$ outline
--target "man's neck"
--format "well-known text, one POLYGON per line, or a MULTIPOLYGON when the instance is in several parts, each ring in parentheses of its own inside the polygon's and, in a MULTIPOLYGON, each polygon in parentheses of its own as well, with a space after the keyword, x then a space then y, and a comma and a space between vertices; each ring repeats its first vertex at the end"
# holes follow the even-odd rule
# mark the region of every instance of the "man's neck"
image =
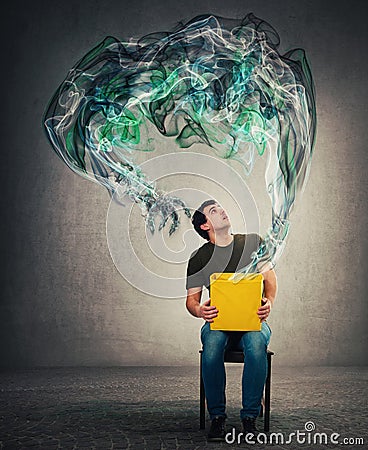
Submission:
POLYGON ((210 242, 218 246, 223 247, 227 246, 233 242, 234 236, 227 229, 225 233, 218 232, 215 234, 211 234, 210 237, 210 242))

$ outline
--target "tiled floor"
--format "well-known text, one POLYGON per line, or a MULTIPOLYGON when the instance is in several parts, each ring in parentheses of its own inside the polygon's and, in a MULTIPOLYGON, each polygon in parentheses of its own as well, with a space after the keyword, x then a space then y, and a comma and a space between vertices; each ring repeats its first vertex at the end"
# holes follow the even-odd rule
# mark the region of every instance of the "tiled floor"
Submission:
MULTIPOLYGON (((289 368, 273 367, 271 402, 271 433, 258 435, 259 441, 246 442, 243 436, 239 435, 241 429, 239 420, 241 365, 227 364, 228 443, 215 444, 206 442, 206 433, 199 429, 199 384, 197 367, 125 367, 103 368, 60 368, 7 371, 0 372, 0 448, 9 449, 31 448, 52 449, 60 448, 71 449, 162 449, 249 448, 271 448, 279 449, 310 448, 368 449, 367 424, 367 390, 368 368, 337 367, 289 368), (318 442, 328 439, 328 444, 316 445, 314 439, 318 442), (343 439, 350 439, 350 443, 344 446, 343 439), (316 428, 308 433, 305 427, 316 428), (358 438, 364 438, 364 444, 359 443, 358 438), (331 443, 331 437, 339 443, 331 443)), ((262 419, 258 419, 259 429, 262 429, 262 419)))

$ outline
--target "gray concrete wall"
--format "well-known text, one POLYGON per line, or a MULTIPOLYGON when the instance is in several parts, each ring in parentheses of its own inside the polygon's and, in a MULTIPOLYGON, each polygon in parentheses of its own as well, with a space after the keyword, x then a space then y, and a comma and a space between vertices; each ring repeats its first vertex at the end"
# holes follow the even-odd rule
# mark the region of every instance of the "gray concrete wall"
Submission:
MULTIPOLYGON (((364 2, 308 1, 220 1, 188 0, 184 2, 146 1, 11 2, 3 16, 2 123, 3 127, 1 156, 2 208, 1 254, 3 258, 0 328, 1 366, 197 364, 200 321, 190 316, 184 308, 185 290, 181 299, 159 299, 136 289, 118 271, 111 257, 106 236, 106 220, 110 198, 103 188, 72 173, 53 152, 43 133, 41 119, 48 100, 73 64, 107 35, 123 38, 171 28, 180 20, 209 12, 227 17, 241 17, 251 11, 272 24, 281 35, 281 50, 300 47, 307 51, 314 75, 317 95, 318 131, 310 177, 307 187, 292 216, 291 232, 284 252, 277 266, 279 293, 270 321, 273 331, 271 347, 276 352, 275 365, 359 365, 367 363, 367 237, 367 143, 366 109, 367 99, 367 32, 364 2)), ((131 222, 137 253, 145 254, 145 242, 141 238, 142 224, 131 222)), ((261 231, 265 230, 270 211, 265 197, 260 200, 261 231)), ((155 267, 155 255, 146 255, 147 264, 155 267)), ((176 265, 176 273, 185 273, 185 265, 176 265)), ((197 189, 205 188, 204 180, 197 179, 197 189)), ((234 218, 234 231, 243 232, 234 218)), ((193 180, 184 177, 182 187, 193 180)))

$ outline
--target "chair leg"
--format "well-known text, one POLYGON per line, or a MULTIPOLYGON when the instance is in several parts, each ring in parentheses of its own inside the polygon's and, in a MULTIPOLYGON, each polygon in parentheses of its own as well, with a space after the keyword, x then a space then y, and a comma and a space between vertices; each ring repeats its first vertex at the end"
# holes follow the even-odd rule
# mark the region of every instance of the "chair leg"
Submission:
POLYGON ((204 385, 202 375, 202 353, 200 353, 200 429, 204 429, 205 427, 205 396, 204 385))
POLYGON ((261 418, 263 417, 264 409, 264 397, 263 395, 261 402, 260 410, 259 415, 260 419, 261 418))
POLYGON ((270 400, 271 378, 271 354, 268 354, 268 368, 266 381, 265 388, 265 399, 264 426, 264 431, 267 432, 269 431, 270 415, 270 400))

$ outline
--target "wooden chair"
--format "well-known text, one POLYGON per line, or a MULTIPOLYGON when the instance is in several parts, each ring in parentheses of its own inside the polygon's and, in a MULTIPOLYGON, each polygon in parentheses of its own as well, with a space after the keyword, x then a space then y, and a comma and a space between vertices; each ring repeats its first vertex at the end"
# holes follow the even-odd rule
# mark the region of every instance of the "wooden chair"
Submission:
MULTIPOLYGON (((269 431, 270 418, 270 404, 271 382, 271 359, 274 352, 267 350, 268 370, 265 385, 263 402, 259 416, 262 417, 264 416, 264 431, 267 432, 269 431), (263 413, 264 408, 264 414, 263 413)), ((202 377, 202 350, 199 351, 200 355, 200 429, 205 429, 205 396, 204 385, 202 377)), ((230 363, 244 363, 244 356, 242 351, 238 350, 229 350, 225 352, 224 361, 230 363)))

